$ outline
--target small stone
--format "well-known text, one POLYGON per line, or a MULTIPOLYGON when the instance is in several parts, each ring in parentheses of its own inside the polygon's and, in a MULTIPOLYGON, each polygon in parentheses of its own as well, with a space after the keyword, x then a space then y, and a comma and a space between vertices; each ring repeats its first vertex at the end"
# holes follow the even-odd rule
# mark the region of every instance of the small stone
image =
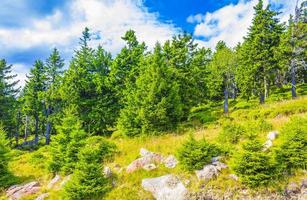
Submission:
POLYGON ((105 166, 103 170, 104 177, 106 178, 110 178, 112 176, 112 172, 110 167, 106 166, 105 166))
POLYGON ((170 168, 175 168, 178 162, 175 156, 173 155, 171 155, 169 156, 163 160, 163 162, 165 166, 165 167, 170 168))
POLYGON ((278 131, 272 131, 268 133, 267 138, 267 139, 272 141, 276 139, 278 135, 278 131))
POLYGON ((155 169, 158 167, 156 165, 151 163, 152 164, 148 164, 144 166, 143 165, 143 169, 147 170, 145 171, 150 171, 155 169))
POLYGON ((292 182, 290 183, 289 183, 286 189, 286 193, 289 195, 297 194, 300 193, 300 187, 298 186, 299 185, 293 182, 292 182))
POLYGON ((43 200, 48 197, 49 197, 49 193, 44 193, 40 195, 34 200, 43 200))
POLYGON ((211 160, 211 164, 212 163, 219 161, 220 161, 221 157, 222 156, 217 156, 215 158, 214 156, 211 160))
POLYGON ((302 180, 301 185, 302 190, 303 189, 307 188, 307 178, 306 178, 302 180))
POLYGON ((230 174, 229 177, 234 180, 237 181, 239 180, 237 179, 239 179, 237 175, 233 174, 230 174))
POLYGON ((143 157, 147 156, 152 154, 153 153, 148 150, 144 148, 141 148, 140 151, 140 156, 143 157))
POLYGON ((50 189, 62 178, 58 175, 57 175, 48 183, 47 188, 48 189, 50 189))
POLYGON ((217 168, 213 165, 207 165, 201 170, 197 170, 195 171, 196 175, 199 180, 203 180, 207 181, 213 178, 213 177, 217 177, 218 176, 218 172, 217 168))
POLYGON ((221 162, 217 161, 215 162, 213 162, 212 165, 214 165, 218 171, 222 171, 221 170, 226 168, 229 167, 225 164, 221 162))

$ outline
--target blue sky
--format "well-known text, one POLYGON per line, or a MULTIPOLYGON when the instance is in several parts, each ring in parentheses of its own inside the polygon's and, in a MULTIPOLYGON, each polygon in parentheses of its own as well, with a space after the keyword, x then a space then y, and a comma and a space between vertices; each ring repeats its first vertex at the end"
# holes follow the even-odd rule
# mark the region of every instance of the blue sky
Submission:
MULTIPOLYGON (((224 40, 229 46, 233 46, 242 40, 253 16, 253 7, 259 0, 0 0, 0 58, 4 58, 14 65, 14 72, 18 74, 18 78, 22 80, 21 86, 24 82, 25 76, 35 59, 46 59, 52 48, 57 47, 65 58, 67 63, 73 54, 73 49, 77 48, 80 35, 85 26, 89 27, 92 31, 100 36, 90 44, 94 46, 101 44, 114 55, 118 52, 124 44, 120 38, 126 30, 131 29, 135 30, 139 39, 147 44, 151 48, 158 41, 162 42, 183 31, 187 31, 193 35, 197 43, 201 46, 213 48, 218 40, 224 40)), ((281 21, 286 21, 289 15, 294 9, 295 0, 264 0, 265 4, 271 3, 276 10, 283 12, 280 16, 281 21)))

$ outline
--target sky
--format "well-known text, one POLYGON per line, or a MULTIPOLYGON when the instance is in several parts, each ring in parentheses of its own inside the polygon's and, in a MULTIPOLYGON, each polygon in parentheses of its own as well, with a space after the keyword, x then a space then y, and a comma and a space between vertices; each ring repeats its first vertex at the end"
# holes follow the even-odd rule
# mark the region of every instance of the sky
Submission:
MULTIPOLYGON (((134 29, 139 40, 145 42, 150 50, 157 41, 163 42, 184 31, 192 34, 196 42, 201 46, 213 48, 219 40, 224 40, 230 47, 234 47, 245 35, 253 17, 253 7, 259 0, 0 0, 0 58, 6 59, 8 63, 13 64, 13 71, 20 80, 20 86, 24 85, 26 75, 36 59, 45 60, 53 48, 57 47, 68 65, 69 61, 78 45, 79 38, 85 27, 89 27, 93 35, 91 45, 96 46, 100 44, 114 55, 118 53, 124 44, 121 38, 127 30, 134 29)), ((278 16, 282 22, 286 22, 290 14, 294 12, 296 0, 264 0, 265 5, 270 4, 272 8, 282 13, 278 16)))

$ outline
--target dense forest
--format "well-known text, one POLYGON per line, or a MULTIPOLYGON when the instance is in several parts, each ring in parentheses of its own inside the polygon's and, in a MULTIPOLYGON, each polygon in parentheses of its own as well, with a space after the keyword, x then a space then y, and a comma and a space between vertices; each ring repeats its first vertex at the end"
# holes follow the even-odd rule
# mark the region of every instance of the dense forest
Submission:
MULTIPOLYGON (((126 44, 117 55, 113 56, 101 46, 95 48, 90 45, 92 36, 91 29, 85 28, 79 41, 79 45, 66 68, 60 51, 54 48, 47 60, 36 60, 31 69, 23 88, 17 88, 16 76, 12 72, 14 68, 3 58, 0 62, 0 191, 18 182, 8 166, 14 151, 36 151, 43 148, 49 155, 46 165, 49 172, 55 174, 74 175, 65 187, 63 194, 64 199, 101 199, 108 191, 112 190, 112 183, 102 175, 103 168, 102 163, 113 159, 120 150, 109 138, 128 139, 160 136, 178 132, 185 126, 197 123, 206 126, 213 108, 221 109, 223 118, 230 118, 232 102, 248 103, 257 101, 260 106, 275 101, 288 98, 297 99, 306 94, 307 72, 307 1, 296 7, 295 15, 290 17, 288 23, 280 23, 277 12, 269 7, 264 7, 263 0, 258 3, 254 8, 254 17, 243 42, 232 48, 220 40, 214 49, 199 46, 190 34, 182 33, 163 43, 156 43, 153 50, 148 49, 145 43, 138 40, 133 30, 128 30, 122 38, 126 44), (204 112, 204 116, 199 116, 199 112, 204 112)), ((281 174, 291 174, 298 169, 307 169, 307 143, 306 116, 302 115, 288 125, 295 127, 287 132, 291 139, 284 143, 274 153, 274 162, 268 153, 262 151, 262 144, 254 133, 245 138, 233 169, 240 178, 241 182, 251 188, 257 188, 266 186, 279 179, 281 174)), ((205 140, 198 140, 191 136, 178 151, 178 159, 186 171, 199 170, 216 155, 232 156, 228 147, 222 148, 205 140)), ((224 139, 222 143, 236 143, 240 140, 242 127, 228 124, 221 134, 224 139), (233 134, 227 136, 227 131, 233 134)))

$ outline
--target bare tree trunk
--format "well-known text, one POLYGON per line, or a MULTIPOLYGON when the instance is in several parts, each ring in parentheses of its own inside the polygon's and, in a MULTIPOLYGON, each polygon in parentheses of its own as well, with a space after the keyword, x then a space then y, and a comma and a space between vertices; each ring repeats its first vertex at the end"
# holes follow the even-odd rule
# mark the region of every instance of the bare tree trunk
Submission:
POLYGON ((295 74, 296 76, 295 72, 294 59, 292 59, 291 62, 291 85, 292 85, 291 89, 292 93, 292 97, 293 99, 297 97, 296 90, 296 79, 295 74))
POLYGON ((28 115, 26 115, 25 118, 25 129, 24 136, 24 140, 26 143, 28 136, 28 115))
POLYGON ((49 105, 46 112, 47 123, 46 126, 46 131, 45 135, 46 139, 46 145, 49 145, 50 141, 51 125, 50 119, 49 118, 51 111, 51 106, 49 105))
POLYGON ((19 135, 20 121, 20 111, 18 111, 17 116, 17 123, 16 127, 15 138, 16 146, 18 146, 19 140, 19 135))
POLYGON ((38 137, 38 133, 39 129, 38 131, 39 127, 39 118, 38 114, 36 114, 35 119, 35 144, 37 144, 39 139, 38 137))
POLYGON ((260 104, 264 104, 265 102, 265 97, 263 92, 261 89, 260 94, 260 104))
POLYGON ((269 95, 269 90, 267 78, 268 77, 264 76, 264 98, 267 99, 269 95))
POLYGON ((229 109, 228 102, 228 91, 227 86, 224 91, 224 99, 225 97, 224 102, 224 113, 228 113, 229 109))

